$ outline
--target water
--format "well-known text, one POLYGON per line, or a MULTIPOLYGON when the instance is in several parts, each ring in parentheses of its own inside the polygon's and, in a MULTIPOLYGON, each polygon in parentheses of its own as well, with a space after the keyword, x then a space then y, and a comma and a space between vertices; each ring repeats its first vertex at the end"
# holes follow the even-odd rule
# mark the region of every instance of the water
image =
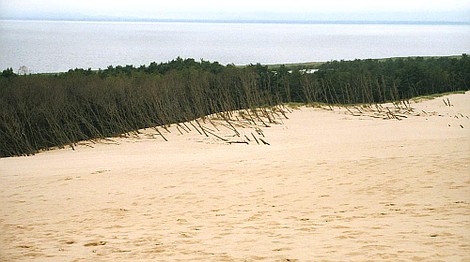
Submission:
POLYGON ((270 64, 364 58, 375 58, 401 56, 449 55, 470 53, 470 25, 349 24, 298 24, 212 23, 158 23, 108 22, 22 21, 0 21, 0 70, 11 66, 15 71, 24 64, 32 73, 66 71, 71 68, 105 68, 109 65, 148 64, 153 61, 164 62, 179 57, 218 61, 223 64, 242 64, 257 63, 270 64))

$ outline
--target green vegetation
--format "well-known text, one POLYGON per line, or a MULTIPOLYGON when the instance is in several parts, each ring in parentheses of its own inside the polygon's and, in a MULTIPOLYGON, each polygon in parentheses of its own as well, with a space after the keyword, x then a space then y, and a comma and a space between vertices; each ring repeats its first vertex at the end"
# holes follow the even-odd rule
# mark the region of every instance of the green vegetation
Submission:
POLYGON ((268 69, 273 70, 277 70, 282 66, 286 67, 289 70, 293 70, 312 69, 317 69, 323 64, 327 62, 307 62, 305 63, 297 63, 281 64, 277 64, 267 65, 268 69))
POLYGON ((8 78, 16 76, 16 75, 13 70, 12 68, 8 68, 8 69, 2 71, 0 75, 0 77, 4 78, 8 78))
MULTIPOLYGON (((278 70, 280 66, 285 66, 288 70, 292 70, 313 69, 319 69, 321 65, 322 65, 328 62, 305 62, 303 63, 297 63, 275 64, 269 64, 267 65, 268 69, 273 70, 278 70)), ((386 58, 368 59, 371 60, 382 62, 389 60, 410 59, 417 58, 428 59, 449 58, 453 58, 457 59, 462 57, 463 56, 458 56, 454 55, 456 56, 435 56, 413 57, 394 57, 386 58)))
POLYGON ((33 154, 42 149, 56 146, 71 145, 82 140, 114 136, 148 127, 188 121, 211 114, 241 109, 252 109, 292 102, 301 103, 349 104, 362 103, 368 104, 399 100, 445 92, 464 91, 470 88, 470 59, 466 54, 459 57, 423 58, 398 58, 383 60, 332 61, 319 65, 316 73, 310 74, 281 65, 274 68, 258 64, 244 67, 223 66, 216 62, 200 61, 178 58, 170 62, 137 67, 131 66, 118 66, 96 71, 81 69, 71 70, 67 73, 18 76, 10 68, 3 71, 0 78, 0 157, 29 154, 33 154))
POLYGON ((467 92, 463 90, 459 91, 458 91, 439 93, 422 96, 413 97, 411 100, 417 102, 425 100, 430 100, 444 96, 455 94, 464 94, 467 92))

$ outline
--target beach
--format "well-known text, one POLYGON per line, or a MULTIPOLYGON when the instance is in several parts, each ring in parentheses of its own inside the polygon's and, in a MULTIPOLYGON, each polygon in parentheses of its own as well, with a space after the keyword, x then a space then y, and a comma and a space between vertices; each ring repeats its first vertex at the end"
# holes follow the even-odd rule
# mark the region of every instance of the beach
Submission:
POLYGON ((278 121, 282 123, 256 127, 237 127, 238 136, 222 122, 206 123, 207 130, 233 143, 228 143, 211 134, 204 135, 188 124, 185 130, 174 124, 166 129, 146 129, 135 135, 91 142, 83 142, 76 146, 42 152, 33 156, 0 158, 0 261, 196 261, 332 261, 345 260, 470 261, 470 92, 434 98, 411 101, 408 112, 384 119, 387 104, 378 115, 373 108, 315 107, 295 107, 278 121))

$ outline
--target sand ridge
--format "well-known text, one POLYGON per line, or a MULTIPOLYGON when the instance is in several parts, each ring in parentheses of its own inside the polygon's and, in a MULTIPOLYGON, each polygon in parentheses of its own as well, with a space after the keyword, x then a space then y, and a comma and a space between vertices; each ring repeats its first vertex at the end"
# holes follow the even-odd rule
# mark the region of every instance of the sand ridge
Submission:
MULTIPOLYGON (((206 137, 194 131, 182 134, 173 126, 170 133, 160 130, 169 141, 165 142, 154 130, 143 130, 138 138, 114 138, 106 142, 44 152, 33 156, 0 159, 0 261, 126 261, 133 260, 166 261, 170 260, 259 261, 411 260, 416 261, 443 260, 470 260, 470 92, 411 103, 414 111, 399 120, 371 117, 367 110, 358 108, 353 114, 344 108, 323 109, 302 107, 287 115, 282 124, 262 129, 263 136, 251 128, 237 128, 242 136, 250 137, 250 144, 228 144, 213 136, 206 137), (262 137, 271 145, 256 144, 251 135, 262 137)), ((218 134, 226 138, 235 137, 232 130, 220 127, 218 134)))

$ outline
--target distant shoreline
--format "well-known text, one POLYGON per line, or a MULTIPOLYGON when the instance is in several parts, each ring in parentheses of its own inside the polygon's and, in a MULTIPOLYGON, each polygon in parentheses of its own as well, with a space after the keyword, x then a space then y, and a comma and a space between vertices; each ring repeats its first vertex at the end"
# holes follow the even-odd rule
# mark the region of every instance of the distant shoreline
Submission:
POLYGON ((28 18, 10 18, 0 18, 0 21, 34 21, 67 22, 121 22, 132 23, 132 22, 139 23, 190 23, 239 24, 297 24, 326 25, 338 24, 339 25, 470 25, 470 21, 464 22, 466 21, 388 21, 374 20, 370 21, 364 20, 270 20, 256 19, 258 20, 248 19, 237 20, 233 19, 154 19, 132 18, 55 18, 50 18, 48 19, 36 17, 28 18))
MULTIPOLYGON (((234 66, 242 68, 250 65, 259 64, 266 66, 271 70, 276 70, 283 66, 289 70, 299 70, 318 69, 322 65, 329 62, 338 61, 343 61, 366 60, 371 60, 382 61, 400 59, 406 59, 421 58, 425 59, 446 58, 460 58, 462 54, 458 55, 454 54, 452 55, 446 55, 438 56, 440 55, 418 56, 399 56, 393 57, 371 58, 366 58, 362 59, 358 58, 354 59, 336 60, 335 59, 326 61, 309 61, 303 62, 281 63, 269 63, 263 64, 259 63, 239 64, 233 64, 234 66)), ((33 75, 49 75, 62 74, 68 71, 62 71, 60 72, 45 72, 33 73, 33 75)), ((96 72, 100 70, 106 68, 94 68, 90 71, 96 72)), ((86 69, 84 68, 79 68, 70 68, 70 70, 77 69, 86 69)), ((114 66, 126 66, 118 64, 119 65, 111 65, 114 66)), ((157 63, 156 60, 152 62, 157 63)), ((164 61, 159 63, 165 63, 164 61)), ((225 65, 231 65, 227 64, 225 65)))

